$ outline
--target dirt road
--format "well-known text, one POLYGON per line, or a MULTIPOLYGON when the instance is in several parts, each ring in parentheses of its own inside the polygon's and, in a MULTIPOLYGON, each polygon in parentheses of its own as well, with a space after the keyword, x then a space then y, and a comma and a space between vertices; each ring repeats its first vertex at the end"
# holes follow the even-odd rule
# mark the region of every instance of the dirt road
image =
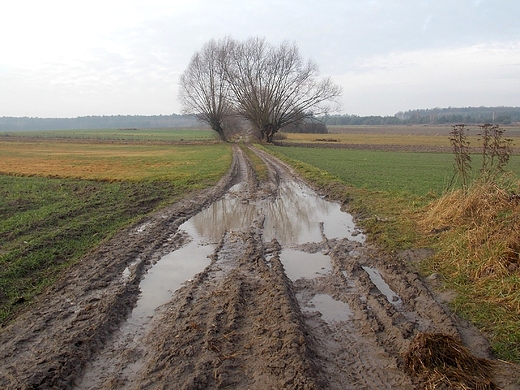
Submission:
MULTIPOLYGON (((60 282, 40 296, 28 310, 0 333, 0 388, 5 389, 156 389, 160 388, 181 389, 422 389, 425 385, 405 373, 402 356, 408 349, 415 335, 421 332, 444 333, 463 340, 476 356, 489 357, 485 340, 448 312, 417 275, 408 269, 403 261, 368 245, 348 214, 341 212, 338 204, 327 202, 298 179, 291 169, 267 154, 256 151, 269 167, 269 180, 259 183, 244 153, 236 146, 232 168, 218 185, 164 209, 122 232, 99 247, 63 276, 60 282)), ((513 389, 517 367, 507 366, 495 378, 502 388, 513 389)))

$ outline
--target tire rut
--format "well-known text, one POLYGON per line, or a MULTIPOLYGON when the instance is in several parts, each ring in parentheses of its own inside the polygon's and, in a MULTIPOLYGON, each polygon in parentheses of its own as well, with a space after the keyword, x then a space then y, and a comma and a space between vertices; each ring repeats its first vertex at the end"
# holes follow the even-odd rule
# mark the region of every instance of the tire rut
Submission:
MULTIPOLYGON (((244 152, 235 145, 232 168, 216 187, 195 194, 145 219, 106 242, 64 275, 63 279, 39 298, 29 310, 0 334, 0 387, 8 389, 37 388, 114 389, 217 389, 221 388, 276 389, 423 389, 425 384, 405 374, 402 356, 419 332, 441 332, 468 341, 459 321, 445 309, 418 276, 395 257, 365 243, 359 231, 331 221, 340 214, 339 205, 330 208, 297 177, 291 168, 263 151, 251 148, 268 166, 268 181, 259 182, 244 152), (140 284, 148 271, 167 253, 181 251, 192 239, 189 233, 180 228, 181 224, 201 214, 207 211, 209 224, 202 219, 198 228, 214 230, 214 248, 207 266, 188 280, 143 324, 125 332, 132 310, 138 301, 140 284), (311 265, 324 264, 310 274, 300 275, 291 264, 288 252, 297 257, 298 272, 309 255, 311 265), (222 215, 234 207, 241 214, 240 224, 232 228, 219 226, 230 222, 222 215), (334 215, 326 214, 322 209, 333 210, 334 215)), ((487 351, 482 348, 476 352, 485 357, 487 351)))

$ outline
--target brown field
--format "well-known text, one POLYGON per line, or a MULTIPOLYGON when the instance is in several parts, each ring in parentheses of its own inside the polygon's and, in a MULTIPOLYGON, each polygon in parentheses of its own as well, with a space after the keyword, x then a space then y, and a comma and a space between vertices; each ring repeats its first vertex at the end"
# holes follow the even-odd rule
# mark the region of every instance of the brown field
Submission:
POLYGON ((14 175, 88 179, 108 181, 135 181, 147 179, 181 180, 191 172, 193 164, 198 164, 203 156, 215 162, 224 160, 223 164, 229 164, 230 158, 229 148, 224 145, 202 145, 192 146, 188 145, 146 144, 66 142, 43 140, 45 141, 5 142, 0 142, 0 173, 14 175))
MULTIPOLYGON (((443 136, 447 136, 452 129, 452 125, 399 125, 377 126, 338 126, 327 126, 330 134, 373 134, 382 135, 387 134, 413 136, 414 135, 443 136)), ((520 136, 520 124, 516 123, 511 125, 501 125, 500 127, 506 130, 506 134, 509 136, 520 136)), ((471 124, 466 127, 474 134, 478 134, 479 130, 478 125, 471 124)))
MULTIPOLYGON (((393 150, 398 151, 402 150, 423 151, 450 152, 449 134, 452 129, 451 125, 442 126, 422 125, 415 125, 411 126, 328 126, 329 134, 313 134, 283 133, 288 138, 282 142, 323 145, 329 147, 343 147, 347 145, 357 148, 393 150)), ((513 139, 513 154, 520 154, 520 125, 515 125, 500 127, 506 130, 505 137, 513 139)), ((468 126, 470 146, 479 147, 479 126, 468 126)))

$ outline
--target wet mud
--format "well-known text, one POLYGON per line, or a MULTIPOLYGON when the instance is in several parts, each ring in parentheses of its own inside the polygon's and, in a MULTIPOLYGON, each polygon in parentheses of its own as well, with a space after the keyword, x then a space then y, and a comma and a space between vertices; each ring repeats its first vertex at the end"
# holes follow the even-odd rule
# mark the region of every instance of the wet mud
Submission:
MULTIPOLYGON (((58 284, 40 296, 27 311, 0 333, 0 389, 40 388, 108 389, 420 389, 425 387, 418 378, 407 376, 402 357, 419 332, 439 332, 458 338, 479 357, 491 358, 486 339, 447 310, 445 304, 407 265, 406 261, 369 245, 349 214, 342 212, 339 205, 325 200, 300 180, 289 167, 261 151, 253 149, 269 168, 269 180, 259 183, 242 149, 235 147, 233 164, 228 174, 213 188, 200 192, 153 215, 113 237, 67 272, 58 284)), ((503 389, 518 388, 519 367, 497 363, 496 383, 503 389)))

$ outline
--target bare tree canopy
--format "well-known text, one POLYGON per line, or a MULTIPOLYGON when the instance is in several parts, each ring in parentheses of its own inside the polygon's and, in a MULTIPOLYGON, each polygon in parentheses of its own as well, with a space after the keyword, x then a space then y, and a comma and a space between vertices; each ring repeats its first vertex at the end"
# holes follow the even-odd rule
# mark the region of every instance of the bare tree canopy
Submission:
POLYGON ((341 88, 333 83, 330 78, 318 80, 318 66, 312 61, 305 62, 300 54, 296 44, 283 43, 275 47, 259 37, 240 42, 228 38, 217 42, 211 40, 203 49, 203 54, 210 48, 213 56, 195 54, 190 65, 181 78, 181 98, 185 107, 212 126, 216 130, 209 118, 219 118, 221 124, 226 115, 237 115, 244 118, 261 133, 263 138, 272 143, 272 136, 283 127, 302 123, 304 119, 328 112, 331 107, 325 103, 334 103, 341 93, 341 88), (217 110, 218 104, 222 105, 222 111, 217 110))
POLYGON ((227 85, 223 77, 222 69, 220 57, 223 51, 220 46, 222 43, 211 40, 203 46, 202 50, 194 54, 188 67, 181 76, 179 97, 183 106, 183 113, 195 115, 199 119, 209 124, 211 128, 217 132, 222 140, 226 140, 224 129, 224 122, 231 114, 231 108, 228 104, 229 100, 227 96, 227 85))

